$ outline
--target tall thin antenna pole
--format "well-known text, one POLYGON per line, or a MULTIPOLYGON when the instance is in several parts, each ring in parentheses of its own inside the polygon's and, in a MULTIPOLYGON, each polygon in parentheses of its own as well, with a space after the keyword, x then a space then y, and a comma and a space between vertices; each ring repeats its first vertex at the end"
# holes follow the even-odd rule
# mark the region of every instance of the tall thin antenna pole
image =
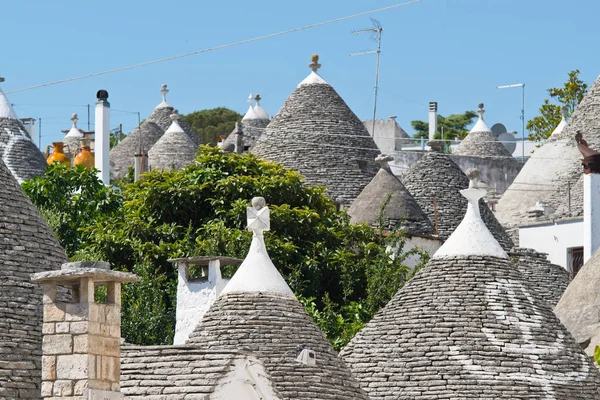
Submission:
POLYGON ((373 117, 372 126, 372 136, 375 137, 375 131, 376 111, 377 107, 378 89, 380 61, 381 49, 381 42, 383 28, 380 25, 377 30, 377 35, 378 45, 377 52, 376 75, 374 93, 373 117))
POLYGON ((356 56, 377 53, 377 58, 375 80, 373 114, 372 121, 372 125, 371 136, 374 137, 375 135, 375 127, 377 104, 378 93, 379 79, 380 57, 381 53, 381 41, 383 29, 380 23, 376 19, 370 18, 373 24, 373 28, 369 28, 365 29, 355 30, 350 33, 355 34, 374 33, 373 39, 377 41, 377 50, 371 51, 367 51, 356 53, 351 53, 350 56, 356 56))
POLYGON ((38 145, 41 150, 41 146, 42 128, 42 119, 40 118, 38 118, 39 122, 38 131, 38 145))
POLYGON ((87 130, 89 133, 90 129, 90 104, 88 104, 87 107, 87 130))

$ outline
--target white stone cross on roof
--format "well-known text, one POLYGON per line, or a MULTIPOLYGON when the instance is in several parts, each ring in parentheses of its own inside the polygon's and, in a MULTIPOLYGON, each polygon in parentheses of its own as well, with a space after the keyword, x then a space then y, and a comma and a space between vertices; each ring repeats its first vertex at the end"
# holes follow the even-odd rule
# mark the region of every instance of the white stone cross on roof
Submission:
POLYGON ((252 200, 252 206, 247 208, 247 229, 253 232, 254 236, 262 236, 264 231, 270 230, 270 212, 269 208, 265 206, 266 203, 264 197, 254 197, 252 200))

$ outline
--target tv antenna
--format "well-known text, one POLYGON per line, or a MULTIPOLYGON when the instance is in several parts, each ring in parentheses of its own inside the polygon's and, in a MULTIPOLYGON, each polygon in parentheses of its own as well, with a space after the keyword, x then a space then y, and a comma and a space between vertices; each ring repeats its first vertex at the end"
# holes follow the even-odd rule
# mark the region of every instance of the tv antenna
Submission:
POLYGON ((370 39, 377 43, 377 50, 366 51, 348 54, 351 56, 357 56, 371 54, 377 54, 376 71, 375 77, 374 98, 372 126, 371 136, 374 137, 375 131, 375 125, 377 104, 378 90, 379 73, 381 49, 381 41, 383 29, 381 25, 377 20, 370 18, 373 25, 373 28, 360 29, 351 31, 352 34, 367 34, 371 36, 370 39))

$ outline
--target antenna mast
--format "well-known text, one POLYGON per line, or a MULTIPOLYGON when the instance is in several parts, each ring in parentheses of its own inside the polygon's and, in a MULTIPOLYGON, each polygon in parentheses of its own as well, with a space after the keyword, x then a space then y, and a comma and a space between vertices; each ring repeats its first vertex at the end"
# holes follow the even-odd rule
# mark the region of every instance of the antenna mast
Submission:
POLYGON ((372 34, 371 39, 377 42, 377 50, 374 50, 348 54, 351 56, 357 56, 371 54, 377 54, 376 69, 375 79, 373 112, 372 123, 372 127, 371 136, 375 137, 375 123, 376 117, 377 103, 379 80, 380 57, 381 53, 381 42, 383 29, 381 25, 377 20, 370 18, 374 28, 360 29, 351 31, 352 34, 361 34, 365 33, 372 34))

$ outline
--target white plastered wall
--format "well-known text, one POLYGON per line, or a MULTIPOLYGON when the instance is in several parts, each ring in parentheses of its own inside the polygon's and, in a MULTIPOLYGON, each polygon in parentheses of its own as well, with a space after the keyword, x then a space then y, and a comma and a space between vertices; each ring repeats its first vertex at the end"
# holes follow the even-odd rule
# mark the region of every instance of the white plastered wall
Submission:
POLYGON ((545 224, 521 227, 519 229, 519 247, 526 248, 531 248, 543 253, 547 253, 550 262, 559 265, 568 270, 568 248, 583 247, 584 243, 583 220, 578 219, 568 221, 552 222, 545 224))

